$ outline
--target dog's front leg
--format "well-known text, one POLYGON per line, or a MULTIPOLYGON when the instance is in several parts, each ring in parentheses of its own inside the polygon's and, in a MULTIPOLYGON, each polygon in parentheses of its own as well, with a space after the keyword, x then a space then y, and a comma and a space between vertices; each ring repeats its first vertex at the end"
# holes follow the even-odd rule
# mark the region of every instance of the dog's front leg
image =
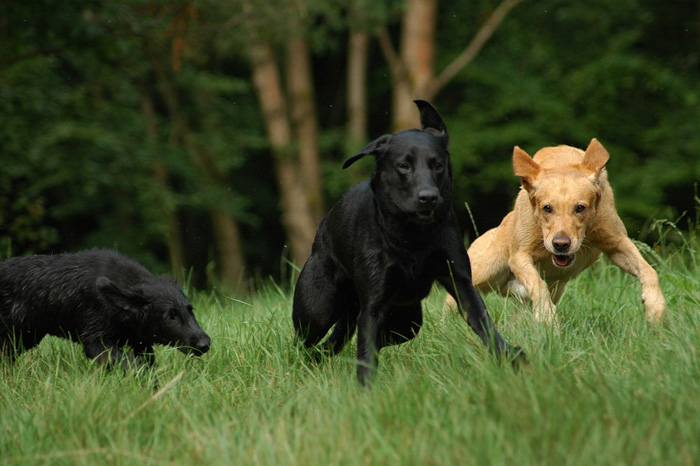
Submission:
POLYGON ((666 308, 665 299, 661 290, 657 273, 644 259, 632 241, 629 238, 625 237, 613 247, 603 251, 616 265, 626 272, 637 277, 641 283, 642 293, 642 300, 645 306, 646 320, 652 323, 658 322, 662 319, 666 308))
POLYGON ((379 340, 379 332, 386 314, 385 307, 378 304, 363 306, 358 319, 357 361, 358 359, 357 374, 358 382, 365 387, 371 384, 378 364, 378 353, 380 349, 379 340))
POLYGON ((516 279, 520 282, 527 292, 531 300, 535 318, 538 322, 552 322, 556 317, 556 307, 552 300, 547 284, 540 276, 530 254, 526 252, 514 252, 509 259, 509 266, 516 279))
POLYGON ((138 367, 142 365, 130 351, 126 351, 122 348, 115 345, 99 342, 84 342, 84 351, 87 357, 92 359, 101 364, 105 364, 109 369, 113 369, 119 366, 125 370, 132 368, 138 367))
POLYGON ((155 368, 156 365, 154 349, 150 344, 146 346, 134 348, 134 352, 136 356, 137 360, 142 361, 151 369, 155 368))
POLYGON ((457 261, 463 266, 451 261, 449 275, 438 277, 438 280, 454 298, 460 312, 474 332, 481 338, 485 345, 498 355, 515 355, 519 353, 524 354, 520 348, 513 348, 505 342, 495 327, 489 315, 483 300, 471 281, 470 267, 468 260, 457 261))

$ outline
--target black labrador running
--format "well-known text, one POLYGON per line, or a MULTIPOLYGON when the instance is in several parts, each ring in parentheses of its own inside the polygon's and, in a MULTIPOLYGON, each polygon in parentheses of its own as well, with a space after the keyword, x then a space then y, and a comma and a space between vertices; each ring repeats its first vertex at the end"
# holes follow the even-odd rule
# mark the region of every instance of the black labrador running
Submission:
POLYGON ((302 269, 294 294, 293 319, 296 333, 307 347, 314 346, 335 326, 321 347, 332 354, 340 352, 359 326, 357 349, 359 383, 369 384, 377 365, 378 352, 382 347, 405 342, 415 337, 422 324, 421 300, 428 295, 435 280, 442 284, 458 303, 469 325, 492 351, 499 355, 517 355, 523 352, 505 343, 490 319, 482 299, 472 284, 469 261, 451 203, 451 171, 446 127, 437 110, 426 101, 417 100, 422 128, 381 136, 345 162, 343 169, 366 155, 375 155, 376 162, 372 178, 350 188, 319 225, 310 257, 302 269))

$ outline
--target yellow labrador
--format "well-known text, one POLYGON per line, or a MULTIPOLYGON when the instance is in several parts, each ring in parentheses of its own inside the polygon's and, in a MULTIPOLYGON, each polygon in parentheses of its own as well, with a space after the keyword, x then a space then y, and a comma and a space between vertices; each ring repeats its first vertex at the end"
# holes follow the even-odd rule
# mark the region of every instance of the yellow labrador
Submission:
MULTIPOLYGON (((488 231, 474 241, 468 251, 471 262, 474 284, 483 294, 495 290, 503 294, 516 294, 530 299, 536 319, 549 322, 555 317, 556 305, 563 293, 566 283, 592 264, 602 252, 624 271, 637 277, 640 281, 647 320, 651 322, 661 321, 665 311, 665 302, 656 272, 643 258, 628 236, 625 228, 615 209, 613 193, 604 167, 609 158, 608 152, 597 139, 592 140, 585 152, 569 146, 546 147, 537 152, 533 158, 516 146, 513 153, 513 167, 515 175, 521 178, 522 188, 516 199, 514 208, 497 227, 488 231)), ((454 301, 448 297, 448 305, 454 306, 454 301)))

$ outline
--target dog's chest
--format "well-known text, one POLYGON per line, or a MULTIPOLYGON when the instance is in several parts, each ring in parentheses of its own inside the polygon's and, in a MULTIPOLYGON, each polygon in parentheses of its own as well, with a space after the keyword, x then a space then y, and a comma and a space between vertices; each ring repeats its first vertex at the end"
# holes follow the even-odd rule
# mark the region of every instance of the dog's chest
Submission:
POLYGON ((429 294, 435 277, 433 272, 428 265, 428 257, 422 257, 417 259, 396 261, 391 265, 387 271, 387 281, 390 288, 394 291, 392 300, 394 304, 409 304, 423 299, 429 294))

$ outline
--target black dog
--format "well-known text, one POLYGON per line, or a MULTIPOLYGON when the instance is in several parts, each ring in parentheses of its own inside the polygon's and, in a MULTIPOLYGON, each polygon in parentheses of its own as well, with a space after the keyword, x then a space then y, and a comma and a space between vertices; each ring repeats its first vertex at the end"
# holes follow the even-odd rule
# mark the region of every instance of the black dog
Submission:
POLYGON ((402 343, 415 337, 422 324, 421 300, 427 296, 435 279, 458 301, 468 324, 495 353, 516 355, 523 352, 506 344, 495 328, 480 296, 472 284, 470 266, 450 199, 452 178, 446 127, 437 110, 428 102, 417 100, 423 130, 409 130, 383 136, 368 144, 362 151, 345 162, 343 169, 366 155, 375 154, 376 162, 371 179, 353 186, 331 210, 319 226, 310 257, 303 268, 296 285, 292 316, 296 334, 307 347, 318 344, 332 326, 336 326, 321 347, 334 354, 342 349, 358 327, 358 381, 364 385, 370 382, 377 365, 378 351, 385 346, 402 343))
POLYGON ((21 352, 37 345, 47 334, 81 341, 86 356, 107 363, 109 367, 119 364, 125 366, 154 365, 153 344, 177 345, 182 351, 201 355, 210 349, 210 338, 197 323, 190 304, 174 281, 166 277, 156 277, 135 261, 113 251, 92 250, 72 254, 20 257, 0 261, 0 353, 8 354, 13 358, 21 352), (123 349, 127 343, 133 349, 133 355, 123 349))

